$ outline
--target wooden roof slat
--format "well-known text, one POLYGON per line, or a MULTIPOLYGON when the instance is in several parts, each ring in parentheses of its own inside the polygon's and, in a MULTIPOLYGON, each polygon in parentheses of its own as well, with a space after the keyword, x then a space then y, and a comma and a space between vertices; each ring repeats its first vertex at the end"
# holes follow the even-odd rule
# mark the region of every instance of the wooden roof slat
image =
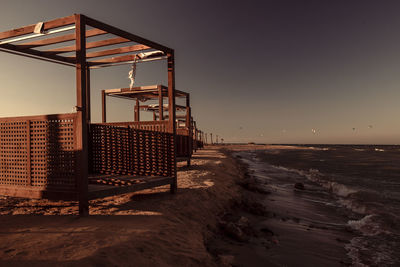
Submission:
MULTIPOLYGON (((136 92, 136 91, 139 92, 145 90, 152 90, 157 89, 157 86, 159 85, 150 85, 146 86, 142 86, 130 88, 124 88, 106 89, 105 92, 106 94, 110 93, 123 92, 129 91, 136 92)), ((167 87, 163 86, 161 86, 165 88, 167 87)))
MULTIPOLYGON (((140 105, 140 108, 147 109, 153 111, 153 110, 157 112, 158 110, 158 106, 153 106, 155 107, 148 105, 140 105)), ((175 105, 176 110, 185 110, 186 108, 185 106, 179 105, 175 105)), ((163 109, 165 110, 169 110, 169 106, 164 106, 163 109)))
MULTIPOLYGON (((69 34, 40 40, 29 42, 18 44, 17 45, 18 47, 23 48, 33 48, 41 46, 50 45, 64 42, 69 41, 75 40, 75 33, 71 33, 73 34, 69 34)), ((91 29, 86 31, 86 37, 91 37, 100 35, 107 34, 107 32, 102 30, 96 29, 91 29)))
MULTIPOLYGON (((33 33, 36 24, 32 24, 32 25, 27 26, 7 31, 3 32, 0 33, 0 40, 19 36, 28 34, 33 33)), ((45 22, 44 23, 44 30, 48 30, 54 28, 62 26, 70 25, 75 23, 75 16, 73 15, 71 16, 65 17, 45 22)))
POLYGON ((26 54, 33 55, 39 57, 45 58, 57 61, 69 63, 74 64, 76 63, 75 59, 72 59, 59 56, 55 55, 48 55, 43 52, 37 50, 29 49, 22 49, 15 45, 9 44, 0 44, 0 48, 3 48, 9 50, 15 51, 26 54))
POLYGON ((128 61, 132 61, 136 59, 134 58, 137 58, 138 54, 133 54, 135 55, 127 55, 115 57, 108 58, 96 60, 90 61, 87 62, 91 65, 102 64, 112 63, 116 63, 128 61))
MULTIPOLYGON (((106 95, 113 96, 117 96, 115 95, 122 96, 128 98, 134 98, 136 94, 137 95, 145 96, 144 94, 149 97, 158 96, 158 86, 156 85, 151 85, 147 86, 143 86, 130 88, 124 88, 108 89, 104 90, 106 95)), ((186 92, 178 90, 175 90, 175 96, 178 97, 188 97, 190 94, 186 92)), ((166 86, 162 85, 161 85, 163 93, 167 93, 168 88, 166 86)))
POLYGON ((140 45, 136 45, 118 48, 106 50, 87 53, 86 58, 93 58, 98 57, 111 55, 124 53, 138 51, 149 49, 151 49, 151 47, 144 45, 138 44, 140 45))
POLYGON ((133 61, 136 59, 140 59, 140 58, 139 54, 130 54, 132 55, 127 55, 115 57, 111 57, 97 60, 89 61, 88 60, 88 64, 92 66, 106 64, 113 63, 117 63, 124 62, 133 61))
POLYGON ((140 44, 143 44, 151 47, 152 48, 163 51, 166 53, 171 53, 174 51, 173 50, 167 47, 157 43, 138 36, 117 28, 107 24, 88 17, 86 17, 86 23, 91 26, 95 28, 102 29, 106 31, 115 35, 130 39, 131 40, 140 44))
MULTIPOLYGON (((112 38, 104 40, 96 41, 87 43, 86 45, 86 49, 94 48, 111 45, 129 42, 131 42, 131 40, 125 38, 119 37, 115 38, 112 38)), ((57 54, 69 52, 73 52, 77 49, 75 45, 71 45, 71 46, 56 48, 45 51, 45 53, 50 54, 57 54)))

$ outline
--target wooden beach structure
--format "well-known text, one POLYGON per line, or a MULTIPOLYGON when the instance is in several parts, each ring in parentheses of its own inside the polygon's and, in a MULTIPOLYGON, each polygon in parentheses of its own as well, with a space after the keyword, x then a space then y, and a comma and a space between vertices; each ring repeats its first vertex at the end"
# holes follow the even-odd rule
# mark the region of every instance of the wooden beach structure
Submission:
POLYGON ((175 138, 176 142, 176 154, 177 160, 186 160, 188 165, 190 165, 190 161, 193 151, 193 136, 191 119, 190 94, 183 91, 175 90, 175 100, 181 98, 185 98, 185 105, 179 105, 175 104, 175 109, 170 109, 169 104, 165 104, 165 101, 168 97, 168 87, 161 85, 154 85, 150 86, 145 86, 129 88, 122 88, 102 90, 102 123, 114 125, 128 125, 133 128, 154 131, 167 132, 171 116, 175 117, 175 122, 176 134, 175 138), (106 123, 107 114, 107 97, 114 97, 133 100, 135 103, 133 121, 127 122, 106 123), (152 120, 142 121, 141 111, 152 112, 152 120), (153 104, 146 103, 151 100, 153 104))
POLYGON ((149 123, 105 123, 91 123, 90 74, 94 69, 124 64, 140 63, 156 60, 167 60, 168 83, 166 87, 162 87, 162 92, 168 100, 168 108, 175 111, 175 81, 174 50, 162 45, 80 14, 75 14, 70 16, 39 23, 0 33, 0 51, 73 67, 76 71, 76 113, 0 118, 0 195, 31 198, 48 198, 79 201, 79 215, 89 215, 89 200, 97 198, 165 185, 169 185, 172 193, 177 190, 176 167, 176 150, 175 137, 176 133, 175 112, 170 112, 168 120, 149 123), (148 57, 143 51, 154 52, 148 57))

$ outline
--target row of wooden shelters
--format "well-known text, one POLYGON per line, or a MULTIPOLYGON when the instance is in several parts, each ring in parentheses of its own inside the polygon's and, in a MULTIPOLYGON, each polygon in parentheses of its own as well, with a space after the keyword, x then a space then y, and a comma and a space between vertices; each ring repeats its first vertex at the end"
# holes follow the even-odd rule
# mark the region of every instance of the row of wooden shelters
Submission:
POLYGON ((189 162, 193 150, 203 146, 202 134, 197 129, 191 115, 189 94, 175 89, 175 75, 174 50, 162 45, 80 14, 35 24, 0 33, 0 51, 73 67, 76 71, 76 113, 0 118, 0 195, 33 198, 50 198, 79 201, 79 215, 89 215, 89 200, 101 197, 165 185, 169 185, 172 193, 177 190, 177 157, 184 156, 189 162), (91 71, 99 68, 135 62, 142 63, 155 60, 167 60, 168 84, 141 87, 110 89, 102 91, 103 107, 101 123, 91 123, 90 80, 91 71), (136 100, 134 122, 106 122, 106 96, 124 97, 136 100), (154 112, 153 121, 140 121, 140 109, 145 109, 154 112), (158 107, 140 105, 139 100, 159 99, 158 107), (176 97, 186 97, 186 106, 176 105, 176 97), (177 115, 177 110, 186 110, 185 116, 177 115), (154 52, 147 55, 145 51, 154 52), (94 41, 90 37, 97 37, 94 41))

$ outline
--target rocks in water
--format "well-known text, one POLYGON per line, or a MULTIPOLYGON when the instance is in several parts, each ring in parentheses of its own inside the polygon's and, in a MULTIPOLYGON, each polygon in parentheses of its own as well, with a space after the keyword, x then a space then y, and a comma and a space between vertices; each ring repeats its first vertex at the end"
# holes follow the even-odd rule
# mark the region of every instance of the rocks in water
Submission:
POLYGON ((250 224, 250 223, 249 219, 243 216, 240 216, 229 213, 227 213, 222 216, 220 221, 219 223, 220 227, 225 234, 230 237, 240 242, 246 242, 250 239, 250 235, 254 234, 254 230, 250 224))
POLYGON ((219 263, 220 261, 221 266, 233 266, 234 261, 235 257, 232 255, 218 255, 219 263))
POLYGON ((269 194, 271 193, 268 189, 267 190, 263 184, 253 177, 249 176, 244 178, 246 179, 243 181, 238 182, 238 184, 247 190, 250 190, 248 191, 264 194, 269 194))
POLYGON ((249 238, 241 229, 238 225, 233 223, 234 222, 228 222, 225 227, 224 230, 227 235, 238 241, 243 242, 248 241, 249 239, 249 238))
POLYGON ((274 232, 268 228, 266 227, 260 229, 261 232, 265 233, 270 236, 274 236, 274 232))
POLYGON ((305 187, 303 183, 299 182, 294 185, 295 189, 301 190, 305 190, 305 187))
POLYGON ((243 197, 241 203, 241 205, 243 209, 251 214, 255 215, 268 217, 270 216, 270 212, 267 209, 261 202, 262 201, 258 199, 253 197, 243 197))

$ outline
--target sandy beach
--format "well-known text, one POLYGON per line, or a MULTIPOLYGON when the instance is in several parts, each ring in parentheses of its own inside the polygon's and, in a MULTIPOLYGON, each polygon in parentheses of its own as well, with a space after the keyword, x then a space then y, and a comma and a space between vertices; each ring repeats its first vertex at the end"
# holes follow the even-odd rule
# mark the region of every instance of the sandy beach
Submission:
POLYGON ((91 216, 81 218, 77 216, 77 206, 74 202, 18 199, 5 197, 0 198, 1 229, 0 266, 40 266, 47 265, 70 266, 278 266, 283 263, 293 267, 300 258, 303 266, 310 264, 322 264, 336 266, 346 263, 343 245, 334 240, 340 236, 332 232, 328 234, 324 233, 325 228, 316 226, 306 227, 288 213, 301 217, 303 213, 311 212, 306 207, 302 210, 297 210, 289 196, 275 192, 258 185, 238 158, 231 154, 236 151, 264 149, 268 146, 233 146, 229 147, 210 147, 196 152, 192 161, 192 166, 188 167, 182 162, 178 164, 178 174, 179 192, 174 195, 170 194, 168 186, 96 200, 90 203, 91 216), (321 251, 333 249, 330 258, 313 257, 321 251), (272 196, 271 205, 264 205, 267 196, 272 196), (319 247, 318 243, 329 243, 325 248, 319 247), (300 240, 306 242, 308 248, 304 248, 300 240))
POLYGON ((224 211, 239 194, 239 187, 235 184, 239 178, 238 171, 232 158, 228 158, 215 149, 206 149, 197 152, 194 156, 191 167, 187 168, 183 162, 178 165, 179 192, 175 195, 169 194, 169 187, 165 187, 91 201, 91 217, 82 218, 76 217, 77 209, 76 203, 59 201, 19 199, 4 197, 0 198, 0 224, 1 230, 0 265, 5 266, 40 266, 47 265, 70 266, 74 265, 99 266, 214 266, 219 264, 207 250, 205 243, 213 228, 217 226, 217 215, 224 211))

